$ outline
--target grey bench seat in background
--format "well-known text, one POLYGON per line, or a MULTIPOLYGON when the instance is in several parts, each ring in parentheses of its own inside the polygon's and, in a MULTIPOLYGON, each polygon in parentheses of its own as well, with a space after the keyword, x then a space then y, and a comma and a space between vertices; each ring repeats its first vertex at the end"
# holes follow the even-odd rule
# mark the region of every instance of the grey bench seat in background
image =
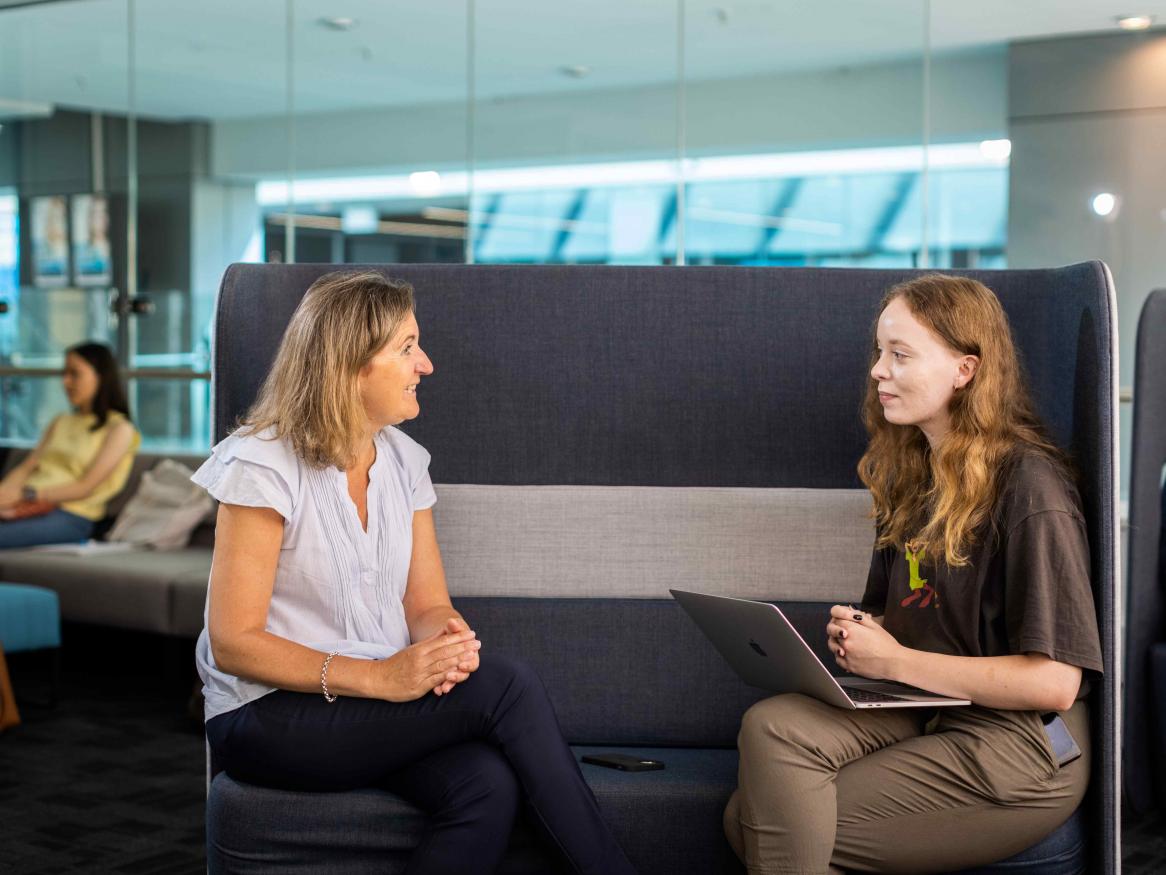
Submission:
MULTIPOLYGON (((188 547, 164 551, 141 549, 95 555, 52 552, 34 549, 0 550, 0 579, 42 586, 58 592, 63 620, 184 637, 196 637, 202 627, 203 610, 213 551, 213 524, 208 521, 196 530, 188 547)), ((109 504, 109 516, 115 517, 136 490, 143 473, 163 458, 170 458, 196 469, 204 459, 200 456, 145 454, 137 455, 125 489, 109 504)), ((9 468, 23 458, 23 451, 9 451, 4 468, 9 468)))
MULTIPOLYGON (((831 269, 392 265, 373 268, 415 284, 422 341, 437 370, 420 385, 421 417, 404 428, 430 451, 439 500, 435 513, 454 598, 491 648, 527 659, 543 678, 572 744, 656 749, 672 769, 621 776, 588 766, 587 776, 632 861, 645 873, 741 872, 722 835, 720 811, 735 781, 734 741, 740 715, 762 692, 743 686, 665 593, 669 585, 782 601, 806 636, 820 643, 824 607, 860 594, 869 556, 854 467, 865 443, 858 415, 878 299, 888 287, 915 272, 831 269)), ((997 291, 1010 317, 1041 414, 1080 469, 1106 674, 1093 688, 1093 776, 1088 800, 1065 825, 1028 851, 982 872, 1056 873, 1117 871, 1117 692, 1114 305, 1108 270, 1094 262, 1055 270, 971 272, 997 291)), ((207 815, 208 857, 212 872, 261 871, 266 864, 290 872, 400 872, 420 832, 420 813, 389 793, 293 794, 247 786, 219 773, 210 784, 207 815)), ((330 265, 235 265, 225 274, 218 304, 214 369, 216 438, 221 438, 256 395, 288 319, 307 287, 330 265)), ((520 830, 504 871, 547 871, 546 851, 520 830)))

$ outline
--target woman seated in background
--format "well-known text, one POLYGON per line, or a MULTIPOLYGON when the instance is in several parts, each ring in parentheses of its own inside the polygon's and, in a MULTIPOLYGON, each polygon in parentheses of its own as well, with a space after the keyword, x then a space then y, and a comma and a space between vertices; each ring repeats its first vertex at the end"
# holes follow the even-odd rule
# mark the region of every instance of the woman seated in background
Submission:
POLYGON ((140 438, 130 419, 128 405, 116 360, 108 347, 97 343, 83 343, 67 349, 62 383, 73 412, 54 418, 33 450, 0 481, 0 549, 56 543, 83 542, 91 536, 94 524, 104 518, 108 502, 124 488, 140 438))
POLYGON ((746 712, 740 734, 739 786, 725 813, 726 836, 751 873, 936 872, 986 865, 1039 843, 1071 815, 1084 797, 1089 774, 1089 727, 1083 671, 1102 672, 1085 523, 1068 465, 1038 422, 1022 379, 1006 315, 992 291, 966 277, 926 276, 890 290, 876 320, 864 417, 871 439, 858 471, 873 497, 876 543, 861 609, 835 605, 825 632, 839 667, 859 676, 896 681, 974 703, 970 707, 844 710, 801 695, 776 695, 746 712))
POLYGON ((218 763, 235 779, 257 785, 305 791, 341 791, 364 787, 388 787, 428 812, 427 830, 408 865, 412 873, 490 873, 503 857, 520 804, 526 801, 576 872, 615 875, 633 871, 603 820, 537 676, 521 662, 480 652, 480 643, 448 596, 431 509, 437 500, 428 471, 429 453, 394 426, 418 416, 417 384, 434 369, 420 346, 411 286, 369 272, 328 274, 313 284, 294 313, 259 396, 240 429, 221 442, 193 479, 220 501, 206 621, 196 649, 204 689, 207 738, 218 763))

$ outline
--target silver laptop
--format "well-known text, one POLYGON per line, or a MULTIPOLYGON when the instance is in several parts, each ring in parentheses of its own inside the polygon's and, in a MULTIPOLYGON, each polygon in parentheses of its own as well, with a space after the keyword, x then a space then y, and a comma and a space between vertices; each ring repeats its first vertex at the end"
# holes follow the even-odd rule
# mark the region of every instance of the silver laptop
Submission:
POLYGON ((902 684, 853 676, 833 677, 780 610, 770 603, 674 590, 669 591, 743 680, 753 686, 779 693, 803 693, 835 706, 848 709, 871 708, 928 707, 970 705, 971 701, 942 696, 902 684))

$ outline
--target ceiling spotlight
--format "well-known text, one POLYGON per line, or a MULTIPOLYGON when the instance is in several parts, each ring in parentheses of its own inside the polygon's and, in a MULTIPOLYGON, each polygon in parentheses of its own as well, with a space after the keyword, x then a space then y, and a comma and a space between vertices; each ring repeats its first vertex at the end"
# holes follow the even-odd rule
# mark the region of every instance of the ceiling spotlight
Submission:
POLYGON ((358 23, 357 19, 350 17, 323 17, 318 20, 318 24, 324 28, 336 31, 349 31, 355 28, 358 23))
POLYGON ((1115 212, 1118 205, 1118 199, 1113 193, 1103 192, 1092 198, 1091 203, 1091 210, 1098 216, 1102 218, 1107 218, 1115 215, 1115 212))
POLYGON ((993 161, 1003 162, 1009 158, 1011 151, 1011 143, 1009 139, 995 139, 982 141, 979 145, 979 151, 984 158, 993 161))
POLYGON ((1115 17, 1116 24, 1123 30, 1136 31, 1148 29, 1152 24, 1155 16, 1147 15, 1123 16, 1115 17))
POLYGON ((559 72, 566 77, 576 79, 583 79, 591 73, 591 67, 584 65, 564 65, 559 68, 559 72))

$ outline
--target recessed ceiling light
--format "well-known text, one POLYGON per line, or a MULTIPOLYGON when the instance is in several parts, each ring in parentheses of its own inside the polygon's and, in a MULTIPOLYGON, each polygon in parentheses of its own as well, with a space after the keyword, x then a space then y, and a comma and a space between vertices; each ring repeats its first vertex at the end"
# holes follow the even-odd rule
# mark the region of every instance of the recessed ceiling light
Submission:
POLYGON ((341 31, 348 31, 354 29, 358 23, 357 19, 350 17, 321 17, 317 22, 320 26, 330 30, 341 31))
POLYGON ((1091 201, 1091 207, 1094 213, 1098 216, 1104 218, 1114 215, 1118 204, 1118 199, 1113 193, 1103 192, 1095 196, 1091 201))
POLYGON ((1121 29, 1134 31, 1147 29, 1151 26, 1154 20, 1154 16, 1148 15, 1139 15, 1127 16, 1123 15, 1115 18, 1116 23, 1121 29))
POLYGON ((591 73, 591 67, 584 65, 564 65, 559 68, 559 72, 563 75, 569 78, 580 79, 584 78, 591 73))

